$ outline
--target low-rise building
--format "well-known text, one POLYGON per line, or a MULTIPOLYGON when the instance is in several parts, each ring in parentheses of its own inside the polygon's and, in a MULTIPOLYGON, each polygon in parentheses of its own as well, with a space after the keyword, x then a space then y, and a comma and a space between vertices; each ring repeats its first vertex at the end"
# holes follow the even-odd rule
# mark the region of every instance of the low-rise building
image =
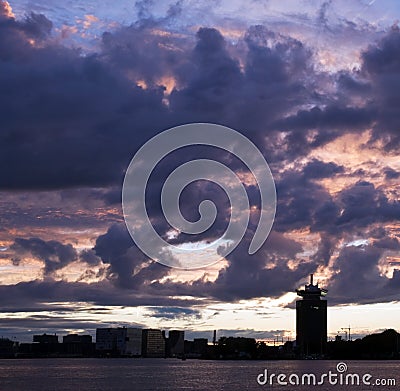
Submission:
POLYGON ((65 336, 63 336, 63 343, 92 343, 92 336, 90 335, 83 335, 73 334, 69 334, 65 336))
POLYGON ((81 357, 89 357, 94 355, 95 346, 92 342, 92 335, 86 335, 70 334, 63 337, 63 346, 62 353, 68 356, 81 357))
POLYGON ((59 342, 58 337, 56 334, 47 334, 45 333, 41 335, 33 335, 33 342, 36 343, 43 343, 50 344, 57 343, 59 342))
POLYGON ((0 358, 11 358, 15 357, 18 349, 18 342, 10 340, 11 339, 5 338, 0 338, 0 358))

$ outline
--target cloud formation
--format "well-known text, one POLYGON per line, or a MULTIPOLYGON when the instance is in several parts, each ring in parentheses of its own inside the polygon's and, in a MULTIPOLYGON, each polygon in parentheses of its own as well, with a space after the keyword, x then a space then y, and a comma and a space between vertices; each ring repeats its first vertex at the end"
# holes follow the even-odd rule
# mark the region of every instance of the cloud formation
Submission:
MULTIPOLYGON (((23 259, 32 258, 42 263, 42 279, 0 286, 2 306, 9 308, 27 303, 36 309, 48 301, 82 301, 105 305, 150 306, 165 305, 168 309, 152 313, 154 318, 172 318, 177 312, 196 317, 198 312, 188 308, 197 303, 233 302, 262 297, 277 298, 296 287, 310 272, 324 273, 334 304, 399 301, 399 269, 386 265, 386 256, 398 253, 400 207, 397 186, 400 170, 395 160, 399 144, 400 33, 398 28, 374 35, 371 26, 341 26, 348 32, 353 30, 357 43, 362 30, 377 39, 359 51, 359 67, 328 71, 319 66, 320 53, 303 38, 265 25, 245 27, 235 42, 222 26, 200 27, 191 32, 169 28, 181 13, 179 6, 171 7, 164 18, 152 18, 145 3, 138 6, 141 19, 129 26, 120 26, 103 32, 95 51, 72 48, 55 38, 55 25, 44 15, 31 13, 22 20, 15 18, 6 2, 0 1, 0 189, 4 192, 1 220, 7 250, 1 257, 21 269, 23 259), (257 145, 270 163, 277 184, 278 208, 272 233, 260 251, 254 256, 247 255, 248 244, 257 223, 258 189, 246 175, 246 169, 231 155, 200 147, 182 150, 177 156, 168 156, 149 183, 148 208, 156 230, 164 237, 170 236, 170 227, 162 215, 159 196, 163 180, 178 164, 203 155, 223 162, 242 175, 254 210, 244 241, 209 279, 206 271, 189 278, 174 274, 171 270, 148 259, 138 250, 121 221, 120 190, 125 169, 136 150, 152 136, 172 126, 195 121, 220 123, 241 131, 257 145), (86 269, 75 282, 64 280, 57 273, 78 263, 86 269), (47 206, 49 194, 57 194, 59 209, 47 206), (373 287, 367 292, 359 286, 373 287)), ((198 217, 197 205, 204 199, 213 199, 220 212, 216 223, 205 235, 192 238, 178 233, 168 240, 174 243, 212 239, 224 232, 229 214, 228 199, 215 185, 200 182, 188 187, 181 195, 182 214, 193 221, 198 217)), ((327 5, 320 9, 316 23, 326 32, 330 28, 327 5)))

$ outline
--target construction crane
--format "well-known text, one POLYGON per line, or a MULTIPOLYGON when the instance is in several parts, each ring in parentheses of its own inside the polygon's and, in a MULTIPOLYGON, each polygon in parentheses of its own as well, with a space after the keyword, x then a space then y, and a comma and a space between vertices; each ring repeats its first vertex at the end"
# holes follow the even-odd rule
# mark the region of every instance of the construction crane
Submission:
POLYGON ((345 339, 347 342, 348 336, 347 329, 340 328, 342 329, 337 332, 338 334, 338 335, 342 332, 340 331, 344 331, 345 335, 345 339))
POLYGON ((351 328, 349 324, 349 327, 345 328, 341 328, 341 330, 343 330, 345 332, 346 336, 346 340, 351 341, 351 328))

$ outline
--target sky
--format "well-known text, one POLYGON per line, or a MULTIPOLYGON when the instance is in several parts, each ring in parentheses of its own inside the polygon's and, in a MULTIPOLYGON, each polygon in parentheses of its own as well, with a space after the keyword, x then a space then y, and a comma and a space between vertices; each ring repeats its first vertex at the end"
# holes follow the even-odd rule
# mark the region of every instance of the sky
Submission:
POLYGON ((221 335, 240 335, 266 339, 295 337, 295 289, 307 283, 310 272, 328 292, 328 333, 333 338, 341 328, 351 326, 354 337, 389 328, 400 330, 400 204, 399 199, 400 149, 400 6, 397 1, 262 1, 118 1, 111 7, 110 2, 86 0, 0 2, 0 335, 30 342, 32 333, 93 333, 95 328, 124 325, 186 330, 187 337, 204 336, 211 339, 214 328, 221 335), (197 122, 209 122, 231 127, 249 138, 267 159, 276 184, 277 210, 271 233, 261 249, 251 256, 247 251, 258 222, 260 207, 259 191, 247 170, 236 158, 209 147, 186 147, 167 157, 157 166, 146 192, 148 212, 159 235, 181 245, 216 239, 223 234, 230 216, 229 200, 217 185, 200 180, 185 188, 180 201, 183 216, 191 221, 197 220, 200 201, 210 198, 218 208, 217 220, 206 234, 194 237, 172 232, 160 206, 160 191, 167 176, 181 164, 201 156, 214 159, 230 167, 244 183, 251 207, 250 222, 244 239, 232 253, 210 267, 193 270, 178 270, 161 265, 146 257, 131 239, 124 221, 121 203, 122 182, 130 161, 140 147, 152 137, 173 126, 197 122))

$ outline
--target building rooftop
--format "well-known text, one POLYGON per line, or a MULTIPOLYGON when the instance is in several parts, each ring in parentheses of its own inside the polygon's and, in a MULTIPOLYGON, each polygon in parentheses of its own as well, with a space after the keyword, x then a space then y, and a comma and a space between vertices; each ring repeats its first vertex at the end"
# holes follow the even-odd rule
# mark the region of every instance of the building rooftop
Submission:
POLYGON ((313 274, 310 274, 310 283, 305 285, 305 289, 296 289, 296 293, 300 296, 301 296, 305 299, 320 299, 321 296, 326 296, 328 290, 321 288, 318 285, 318 281, 314 286, 313 279, 313 274))

